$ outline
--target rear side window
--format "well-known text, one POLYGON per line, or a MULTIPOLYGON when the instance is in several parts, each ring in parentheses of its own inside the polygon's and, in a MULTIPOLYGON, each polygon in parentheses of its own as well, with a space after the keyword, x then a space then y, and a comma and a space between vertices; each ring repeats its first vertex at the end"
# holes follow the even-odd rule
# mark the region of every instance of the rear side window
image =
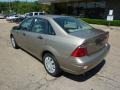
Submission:
POLYGON ((40 33, 44 34, 42 33, 45 33, 46 29, 46 22, 43 20, 39 19, 35 19, 34 24, 32 28, 32 32, 40 33))
POLYGON ((34 23, 32 27, 32 32, 38 33, 51 35, 55 35, 55 33, 50 23, 48 23, 50 22, 44 19, 38 18, 37 17, 34 21, 34 23))

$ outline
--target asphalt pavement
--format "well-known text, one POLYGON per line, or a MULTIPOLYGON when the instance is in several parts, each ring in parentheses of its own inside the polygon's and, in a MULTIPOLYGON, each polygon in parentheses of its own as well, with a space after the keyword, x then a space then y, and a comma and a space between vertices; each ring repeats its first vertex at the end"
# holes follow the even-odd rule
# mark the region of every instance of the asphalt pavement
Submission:
POLYGON ((110 33, 109 43, 111 44, 111 49, 104 61, 95 68, 88 72, 84 75, 77 76, 69 74, 64 72, 61 76, 56 78, 51 76, 47 74, 41 62, 37 59, 32 56, 26 52, 20 49, 16 50, 12 48, 9 37, 11 28, 17 24, 11 23, 9 23, 4 20, 0 20, 0 90, 120 90, 120 27, 114 27, 114 28, 101 25, 91 25, 94 27, 105 30, 109 31, 110 33))

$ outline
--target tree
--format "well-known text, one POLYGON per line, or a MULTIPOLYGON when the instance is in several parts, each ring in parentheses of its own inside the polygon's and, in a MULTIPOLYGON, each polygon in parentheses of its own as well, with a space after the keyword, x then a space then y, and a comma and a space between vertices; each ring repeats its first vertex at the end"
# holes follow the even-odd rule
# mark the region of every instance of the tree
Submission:
MULTIPOLYGON (((51 5, 44 4, 40 4, 38 1, 32 2, 25 2, 13 1, 15 2, 11 2, 11 5, 12 13, 18 13, 22 14, 30 12, 39 12, 42 11, 40 12, 44 11, 48 13, 50 13, 51 9, 51 5)), ((0 12, 2 12, 3 11, 8 13, 9 11, 9 3, 5 2, 4 3, 0 2, 0 12)))

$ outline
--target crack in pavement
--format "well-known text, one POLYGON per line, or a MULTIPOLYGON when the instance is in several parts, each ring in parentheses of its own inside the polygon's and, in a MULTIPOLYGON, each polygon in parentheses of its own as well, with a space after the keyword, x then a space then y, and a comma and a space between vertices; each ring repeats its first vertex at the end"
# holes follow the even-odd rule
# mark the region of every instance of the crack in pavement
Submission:
MULTIPOLYGON (((96 74, 96 76, 109 80, 109 81, 106 81, 105 79, 105 83, 106 83, 113 86, 113 87, 118 88, 120 89, 120 82, 108 77, 98 74, 96 74), (113 85, 115 84, 111 83, 114 82, 118 84, 113 85), (109 82, 110 80, 111 81, 113 82, 109 82)), ((99 79, 103 81, 103 80, 99 78, 99 79)))
POLYGON ((118 83, 120 83, 120 82, 108 77, 98 74, 96 74, 96 76, 104 78, 112 81, 118 83))
POLYGON ((49 88, 50 83, 56 82, 55 81, 59 78, 54 78, 50 80, 47 79, 47 75, 49 74, 46 73, 44 78, 42 79, 46 81, 46 84, 45 84, 40 87, 39 87, 36 89, 34 90, 39 90, 41 88, 45 86, 45 90, 47 89, 48 86, 49 88))
POLYGON ((24 87, 18 90, 27 90, 25 89, 29 90, 30 87, 35 89, 31 89, 33 90, 39 90, 43 87, 45 87, 45 90, 47 89, 48 86, 49 88, 50 83, 51 83, 58 79, 59 78, 55 78, 50 80, 49 79, 48 81, 47 76, 49 74, 45 73, 45 76, 39 80, 35 82, 31 82, 24 87), (36 87, 34 87, 34 86, 35 86, 36 87))

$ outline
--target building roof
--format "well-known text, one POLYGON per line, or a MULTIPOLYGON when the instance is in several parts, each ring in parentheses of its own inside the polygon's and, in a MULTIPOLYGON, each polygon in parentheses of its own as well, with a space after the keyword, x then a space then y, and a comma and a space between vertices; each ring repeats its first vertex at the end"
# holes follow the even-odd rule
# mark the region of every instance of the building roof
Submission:
POLYGON ((43 3, 56 2, 62 2, 75 1, 86 1, 84 0, 39 0, 39 2, 43 3))

